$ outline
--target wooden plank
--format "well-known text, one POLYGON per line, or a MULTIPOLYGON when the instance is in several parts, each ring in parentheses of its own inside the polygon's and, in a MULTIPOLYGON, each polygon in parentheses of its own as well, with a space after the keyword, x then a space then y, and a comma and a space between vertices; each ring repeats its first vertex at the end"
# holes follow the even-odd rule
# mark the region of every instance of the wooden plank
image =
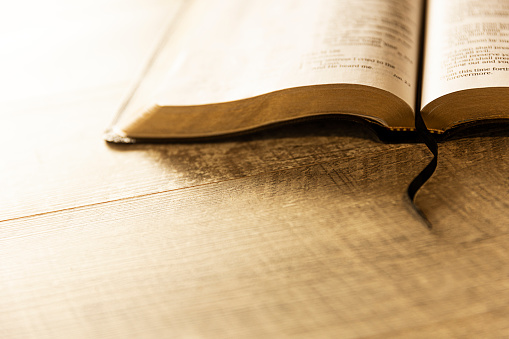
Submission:
MULTIPOLYGON (((381 171, 380 160, 390 160, 385 152, 371 154, 377 161, 367 158, 357 167, 342 159, 173 191, 0 223, 0 275, 4 284, 0 294, 0 327, 3 337, 16 338, 102 337, 107 338, 150 337, 332 337, 353 338, 427 333, 436 334, 464 333, 460 325, 484 336, 509 335, 504 315, 509 300, 507 247, 509 239, 506 231, 475 241, 453 242, 450 237, 428 231, 404 202, 402 188, 409 179, 413 161, 403 148, 388 165, 395 171, 381 171)), ((459 214, 459 221, 446 226, 462 227, 466 220, 459 214)))
MULTIPOLYGON (((0 11, 2 30, 5 34, 0 35, 0 42, 2 46, 0 113, 2 128, 0 135, 3 160, 0 164, 3 188, 0 199, 3 208, 0 220, 61 208, 60 202, 67 207, 79 204, 83 191, 89 192, 86 184, 101 174, 79 170, 83 167, 88 167, 97 149, 104 146, 100 135, 112 119, 124 95, 169 17, 177 10, 178 1, 162 1, 156 0, 127 2, 109 0, 81 3, 56 2, 42 3, 35 1, 2 5, 0 11), (91 173, 92 179, 81 176, 91 173)), ((103 182, 94 181, 99 191, 103 182)))
POLYGON ((25 110, 11 116, 10 121, 14 126, 24 126, 22 135, 18 129, 8 129, 0 135, 0 142, 6 146, 3 151, 4 157, 10 160, 1 163, 0 168, 6 180, 0 195, 1 207, 0 220, 8 219, 150 193, 165 191, 247 176, 336 159, 343 159, 361 166, 361 162, 354 160, 356 156, 363 157, 367 154, 397 151, 402 148, 408 148, 408 154, 415 157, 416 165, 415 174, 422 164, 417 156, 426 157, 425 146, 391 145, 379 143, 367 129, 351 123, 329 122, 303 124, 295 128, 289 127, 236 139, 228 139, 221 142, 209 143, 156 145, 108 146, 102 141, 101 134, 110 121, 111 115, 119 101, 123 86, 85 95, 69 104, 57 105, 35 109, 32 113, 25 110))
MULTIPOLYGON (((408 181, 422 168, 430 156, 423 145, 399 144, 386 144, 376 141, 367 129, 345 122, 318 122, 283 128, 237 139, 228 139, 222 142, 206 143, 158 145, 139 145, 123 147, 109 147, 100 139, 101 129, 109 121, 105 115, 87 118, 77 125, 74 116, 61 114, 52 108, 35 115, 26 125, 26 136, 12 147, 5 147, 3 153, 7 161, 0 164, 5 179, 4 188, 0 193, 2 220, 158 192, 167 191, 302 166, 338 160, 344 161, 352 171, 364 171, 365 167, 378 167, 370 176, 382 171, 389 182, 401 169, 393 165, 402 156, 414 163, 408 170, 408 181), (35 132, 42 120, 51 122, 42 140, 35 132)), ((484 134, 480 136, 448 141, 440 145, 441 157, 437 173, 416 199, 438 231, 448 233, 451 239, 462 241, 461 232, 467 228, 476 228, 478 232, 468 231, 468 236, 479 238, 505 227, 507 220, 508 182, 506 178, 508 141, 503 131, 484 134), (461 221, 465 223, 462 227, 447 227, 461 221)), ((96 95, 94 102, 98 112, 108 111, 112 106, 110 98, 112 91, 96 95)), ((85 104, 73 112, 84 117, 93 105, 85 104)), ((17 131, 7 130, 0 138, 5 138, 3 144, 9 145, 9 137, 17 131)), ((401 191, 409 182, 399 183, 401 191)))

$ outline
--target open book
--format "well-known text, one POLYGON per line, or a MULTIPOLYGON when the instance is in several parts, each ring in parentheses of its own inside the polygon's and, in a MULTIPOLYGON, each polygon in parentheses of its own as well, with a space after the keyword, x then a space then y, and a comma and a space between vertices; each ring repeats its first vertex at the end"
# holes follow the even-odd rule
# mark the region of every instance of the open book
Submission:
POLYGON ((414 130, 414 113, 419 110, 429 130, 440 133, 464 123, 509 118, 509 2, 504 0, 314 0, 184 0, 179 14, 173 19, 143 74, 120 111, 106 137, 107 141, 126 142, 139 139, 197 138, 236 133, 297 119, 336 114, 362 118, 395 131, 414 130))

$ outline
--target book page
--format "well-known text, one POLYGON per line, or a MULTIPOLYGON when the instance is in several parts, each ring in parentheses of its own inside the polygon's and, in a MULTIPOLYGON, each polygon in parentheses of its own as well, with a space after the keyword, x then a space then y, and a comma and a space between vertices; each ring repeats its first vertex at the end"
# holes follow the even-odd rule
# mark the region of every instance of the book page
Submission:
POLYGON ((426 49, 424 71, 422 107, 443 95, 457 91, 475 88, 502 87, 509 85, 509 2, 505 0, 429 0, 428 4, 426 49))
POLYGON ((251 97, 287 88, 324 84, 355 84, 371 86, 391 92, 403 100, 413 109, 415 100, 418 44, 422 1, 408 0, 369 0, 357 1, 335 0, 266 0, 246 1, 232 0, 214 1, 196 0, 183 23, 176 32, 172 46, 171 64, 155 101, 159 106, 174 106, 197 105, 232 101, 251 97))

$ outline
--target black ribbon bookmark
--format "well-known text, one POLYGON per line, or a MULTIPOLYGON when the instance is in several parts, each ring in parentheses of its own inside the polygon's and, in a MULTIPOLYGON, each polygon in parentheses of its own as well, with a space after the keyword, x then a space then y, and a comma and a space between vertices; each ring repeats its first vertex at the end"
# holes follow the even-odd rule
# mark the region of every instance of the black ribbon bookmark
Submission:
POLYGON ((437 142, 430 131, 427 128, 423 120, 421 113, 418 110, 415 115, 415 125, 418 136, 426 145, 433 155, 433 159, 428 164, 412 181, 407 188, 407 194, 413 207, 422 218, 431 230, 432 226, 426 216, 419 207, 415 204, 415 196, 418 191, 434 173, 437 167, 438 161, 438 146, 437 142))

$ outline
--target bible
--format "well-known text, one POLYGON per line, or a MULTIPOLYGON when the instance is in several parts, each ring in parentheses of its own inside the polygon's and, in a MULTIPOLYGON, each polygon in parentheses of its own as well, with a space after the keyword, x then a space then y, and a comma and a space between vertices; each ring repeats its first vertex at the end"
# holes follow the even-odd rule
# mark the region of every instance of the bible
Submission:
POLYGON ((360 1, 338 0, 258 0, 254 1, 224 0, 183 0, 177 16, 172 18, 156 49, 105 136, 106 141, 127 143, 139 141, 204 138, 241 133, 271 125, 309 118, 334 115, 366 120, 391 131, 414 131, 414 115, 419 111, 429 131, 441 133, 461 125, 509 118, 509 3, 504 0, 364 0, 360 1))

